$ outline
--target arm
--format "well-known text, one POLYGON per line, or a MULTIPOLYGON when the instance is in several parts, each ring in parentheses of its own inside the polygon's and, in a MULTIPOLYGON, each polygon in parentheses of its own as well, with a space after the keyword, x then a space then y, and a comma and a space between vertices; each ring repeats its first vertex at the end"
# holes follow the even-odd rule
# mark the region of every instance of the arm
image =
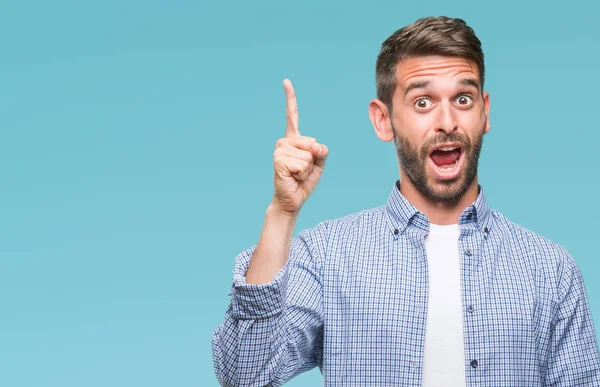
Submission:
POLYGON ((248 284, 244 275, 251 259, 257 248, 251 248, 238 255, 234 272, 234 281, 231 291, 232 299, 226 314, 225 321, 214 331, 212 339, 214 368, 220 384, 226 386, 278 386, 295 376, 320 364, 322 353, 322 336, 323 318, 321 256, 324 242, 324 227, 321 225, 313 229, 304 231, 292 240, 288 261, 269 283, 261 284, 248 284))
POLYGON ((237 256, 232 291, 232 299, 226 314, 225 322, 216 329, 212 337, 215 372, 220 383, 229 386, 250 386, 279 385, 301 372, 312 368, 320 362, 323 319, 321 261, 326 240, 322 226, 303 232, 296 238, 292 238, 295 223, 301 207, 316 187, 321 177, 329 149, 312 138, 301 136, 298 127, 298 112, 295 92, 289 80, 284 80, 284 86, 287 98, 287 123, 285 136, 277 141, 274 153, 274 179, 275 193, 266 215, 261 237, 257 246, 237 256))
POLYGON ((550 355, 545 386, 584 387, 600 386, 600 361, 594 326, 581 272, 571 256, 567 254, 564 262, 558 290, 560 298, 556 315, 554 320, 550 346, 550 355))
POLYGON ((249 284, 262 284, 270 282, 275 276, 284 266, 288 259, 294 227, 297 220, 297 214, 290 214, 280 210, 276 204, 272 203, 268 207, 260 239, 255 250, 246 274, 246 282, 249 284))

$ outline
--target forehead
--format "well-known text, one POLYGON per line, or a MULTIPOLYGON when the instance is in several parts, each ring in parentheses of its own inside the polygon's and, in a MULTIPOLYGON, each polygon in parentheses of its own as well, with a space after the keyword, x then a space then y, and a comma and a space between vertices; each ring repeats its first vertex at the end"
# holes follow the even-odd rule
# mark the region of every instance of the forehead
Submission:
POLYGON ((475 78, 479 83, 479 71, 477 65, 472 61, 458 57, 428 56, 413 57, 401 60, 396 69, 397 86, 404 90, 412 83, 422 81, 428 81, 435 83, 436 79, 443 80, 454 80, 457 82, 465 78, 475 78))

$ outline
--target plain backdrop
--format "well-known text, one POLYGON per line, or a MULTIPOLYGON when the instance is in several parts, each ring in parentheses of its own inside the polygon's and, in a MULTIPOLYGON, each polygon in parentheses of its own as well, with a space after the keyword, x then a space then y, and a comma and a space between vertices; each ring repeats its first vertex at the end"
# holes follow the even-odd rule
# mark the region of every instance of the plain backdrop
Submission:
MULTIPOLYGON (((482 39, 487 65, 486 90, 490 92, 492 129, 485 139, 480 164, 480 180, 491 206, 512 220, 567 247, 582 270, 595 320, 600 318, 598 231, 599 68, 597 2, 371 1, 118 1, 88 2, 59 0, 2 2, 0 12, 0 385, 9 387, 166 386, 217 386, 212 364, 211 333, 224 318, 235 255, 257 242, 265 210, 272 195, 272 151, 285 129, 283 78, 291 78, 297 91, 301 132, 330 146, 330 155, 321 183, 303 209, 296 231, 360 210, 384 204, 399 171, 392 145, 377 140, 368 117, 368 103, 375 95, 375 61, 381 42, 397 29, 424 15, 444 15, 464 18, 482 39)), ((316 369, 294 379, 289 386, 321 385, 321 375, 316 369)))

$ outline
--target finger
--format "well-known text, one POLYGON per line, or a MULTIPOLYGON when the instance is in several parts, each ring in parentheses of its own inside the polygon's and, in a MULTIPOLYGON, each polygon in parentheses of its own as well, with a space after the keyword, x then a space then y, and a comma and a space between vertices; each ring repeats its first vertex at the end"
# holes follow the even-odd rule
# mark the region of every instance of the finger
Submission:
POLYGON ((301 136, 293 136, 291 137, 287 137, 282 143, 286 146, 292 147, 308 151, 310 151, 312 144, 317 142, 316 138, 301 136))
POLYGON ((307 162, 303 160, 289 158, 291 159, 286 160, 286 165, 291 174, 298 180, 302 181, 306 180, 311 173, 312 173, 313 165, 315 165, 311 162, 307 162))
POLYGON ((302 170, 295 175, 296 176, 298 180, 303 181, 307 180, 308 178, 312 173, 314 165, 315 164, 311 163, 307 167, 302 170))
POLYGON ((302 180, 306 178, 312 170, 313 164, 312 162, 307 162, 304 160, 289 157, 281 155, 276 156, 275 164, 276 170, 281 171, 282 176, 290 175, 298 180, 302 180))
POLYGON ((292 158, 303 160, 307 162, 313 162, 314 156, 311 151, 304 150, 292 147, 281 147, 278 153, 283 156, 287 157, 292 158))
POLYGON ((322 144, 314 143, 311 148, 311 152, 314 156, 315 158, 314 165, 323 168, 326 162, 328 155, 328 148, 326 145, 322 144))
POLYGON ((298 127, 298 110, 296 96, 295 91, 291 82, 288 78, 283 80, 286 97, 286 122, 286 136, 299 135, 300 133, 298 127))

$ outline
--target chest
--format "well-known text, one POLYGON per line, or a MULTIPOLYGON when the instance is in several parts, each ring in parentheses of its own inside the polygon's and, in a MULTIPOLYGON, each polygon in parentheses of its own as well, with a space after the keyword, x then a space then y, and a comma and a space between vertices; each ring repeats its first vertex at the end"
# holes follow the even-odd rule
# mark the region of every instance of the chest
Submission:
POLYGON ((325 308, 324 351, 324 372, 335 378, 363 377, 372 383, 403 385, 420 385, 424 346, 431 289, 435 286, 443 291, 445 270, 456 279, 454 286, 459 290, 452 293, 453 301, 461 307, 460 317, 465 339, 465 364, 468 374, 488 375, 501 384, 504 377, 531 380, 536 380, 538 363, 536 350, 544 340, 550 321, 545 321, 539 316, 547 316, 550 303, 529 269, 508 245, 487 243, 483 240, 464 238, 457 241, 456 248, 446 254, 453 262, 437 262, 445 257, 444 252, 427 248, 424 239, 415 238, 401 243, 388 243, 376 248, 369 244, 356 244, 344 252, 344 257, 324 266, 324 304, 325 308), (477 361, 478 369, 469 366, 473 360, 477 361))

